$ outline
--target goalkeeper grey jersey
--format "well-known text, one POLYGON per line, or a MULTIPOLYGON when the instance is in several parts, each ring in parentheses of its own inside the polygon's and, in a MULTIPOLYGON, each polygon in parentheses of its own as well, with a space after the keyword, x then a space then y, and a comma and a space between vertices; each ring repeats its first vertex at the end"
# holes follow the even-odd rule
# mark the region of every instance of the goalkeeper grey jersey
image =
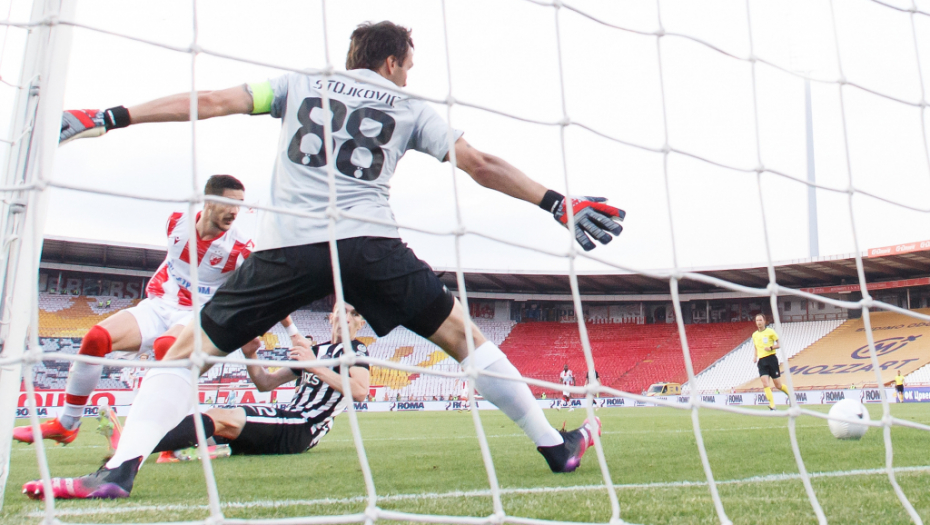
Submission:
MULTIPOLYGON (((273 117, 283 119, 270 191, 270 205, 302 212, 325 213, 329 200, 326 151, 323 147, 323 119, 327 112, 332 124, 337 203, 340 209, 359 216, 392 223, 394 218, 389 202, 390 181, 399 159, 410 149, 430 154, 442 162, 450 147, 463 133, 456 130, 450 142, 448 124, 425 102, 407 97, 393 83, 370 70, 362 69, 351 73, 364 78, 363 82, 339 76, 324 80, 320 77, 291 73, 270 80, 273 97, 270 112, 273 117), (324 88, 328 91, 330 112, 322 111, 322 92, 324 88)), ((329 241, 328 220, 264 212, 260 222, 257 251, 329 241)), ((366 236, 397 238, 399 234, 396 226, 341 218, 336 225, 336 239, 366 236)))

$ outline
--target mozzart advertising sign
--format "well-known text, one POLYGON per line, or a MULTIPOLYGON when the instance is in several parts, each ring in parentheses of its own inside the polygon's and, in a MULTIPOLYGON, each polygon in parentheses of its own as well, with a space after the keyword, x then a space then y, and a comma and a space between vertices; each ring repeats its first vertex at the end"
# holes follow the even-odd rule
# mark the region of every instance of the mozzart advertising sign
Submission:
MULTIPOLYGON (((866 337, 866 329, 862 319, 848 321, 788 361, 794 386, 801 389, 816 389, 831 385, 841 388, 877 382, 866 337)), ((888 312, 871 313, 871 323, 876 356, 883 384, 889 384, 899 369, 905 376, 930 362, 930 322, 920 321, 904 315, 888 312)), ((761 383, 758 378, 742 386, 738 390, 761 390, 761 383)), ((930 309, 921 309, 921 313, 930 313, 930 309)))
MULTIPOLYGON (((389 412, 452 411, 469 410, 470 405, 464 401, 442 401, 354 402, 354 408, 360 412, 389 412)), ((855 399, 865 403, 880 403, 881 395, 878 389, 851 389, 847 390, 816 390, 795 392, 795 398, 798 404, 832 404, 844 399, 855 399)), ((710 394, 699 396, 702 403, 715 405, 762 406, 769 404, 761 392, 737 394, 710 394)), ((657 406, 652 399, 687 405, 692 399, 688 396, 657 397, 646 401, 617 397, 598 398, 593 401, 596 408, 624 408, 657 406)), ((254 389, 245 388, 230 390, 236 392, 235 401, 240 404, 284 405, 293 393, 293 389, 281 389, 275 395, 276 402, 271 402, 271 393, 261 393, 254 389)), ((36 392, 39 418, 58 417, 63 409, 64 392, 36 392)), ((116 409, 118 415, 127 416, 134 394, 130 391, 99 391, 93 395, 91 402, 105 401, 116 409)), ((536 400, 543 409, 587 408, 586 399, 572 399, 566 406, 561 400, 536 400)), ((905 402, 930 402, 930 388, 914 388, 905 390, 905 402)), ((16 414, 18 418, 26 418, 31 414, 26 406, 26 394, 21 394, 16 414)), ((478 410, 497 410, 496 406, 480 398, 476 402, 478 410)), ((86 407, 84 413, 85 418, 98 416, 99 407, 95 404, 86 407)), ((200 410, 206 410, 213 406, 225 406, 226 392, 221 392, 221 403, 203 403, 200 410)), ((216 391, 201 391, 201 400, 212 400, 216 391)), ((896 401, 893 388, 884 388, 889 403, 896 401)), ((776 402, 780 405, 787 405, 787 398, 780 393, 776 393, 776 402)))

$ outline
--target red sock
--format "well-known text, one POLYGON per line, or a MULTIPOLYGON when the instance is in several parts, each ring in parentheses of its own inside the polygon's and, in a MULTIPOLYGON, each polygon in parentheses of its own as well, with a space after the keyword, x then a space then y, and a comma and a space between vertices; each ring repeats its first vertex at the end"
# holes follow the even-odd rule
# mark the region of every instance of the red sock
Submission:
POLYGON ((176 340, 176 337, 170 336, 162 336, 155 339, 153 346, 156 361, 157 360, 162 360, 176 340))
MULTIPOLYGON (((88 397, 96 385, 100 373, 99 369, 86 368, 98 366, 76 363, 72 367, 69 376, 65 401, 67 405, 78 406, 82 407, 87 404, 88 397), (78 395, 85 392, 89 395, 78 395)), ((103 327, 95 325, 87 333, 82 340, 79 354, 87 356, 104 357, 112 351, 112 341, 110 333, 103 327)))

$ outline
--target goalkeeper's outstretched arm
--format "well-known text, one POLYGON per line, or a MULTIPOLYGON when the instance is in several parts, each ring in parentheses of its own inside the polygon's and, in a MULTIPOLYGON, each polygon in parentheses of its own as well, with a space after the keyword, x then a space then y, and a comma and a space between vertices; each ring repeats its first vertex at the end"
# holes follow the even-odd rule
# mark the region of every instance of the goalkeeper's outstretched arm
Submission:
MULTIPOLYGON (((181 122, 190 120, 191 110, 191 93, 183 93, 158 99, 128 108, 122 106, 118 106, 104 110, 68 110, 63 113, 61 127, 59 144, 62 145, 74 139, 99 136, 111 130, 126 127, 132 124, 155 122, 181 122)), ((230 88, 213 91, 202 91, 197 93, 197 110, 198 120, 235 114, 248 114, 253 112, 253 97, 246 84, 230 88)))
MULTIPOLYGON (((549 190, 504 160, 473 148, 462 137, 455 142, 455 158, 456 166, 466 172, 479 184, 518 199, 532 203, 551 213, 557 221, 565 227, 569 228, 569 220, 565 197, 553 190, 549 190)), ((617 223, 625 218, 625 211, 603 203, 608 199, 600 197, 571 197, 570 203, 574 217, 574 237, 586 252, 596 247, 588 236, 593 237, 602 244, 606 244, 622 232, 622 226, 617 223)), ((448 154, 445 160, 450 160, 448 154)))
MULTIPOLYGON (((521 171, 501 158, 477 150, 461 137, 455 143, 456 166, 470 175, 478 184, 505 194, 537 205, 541 203, 547 191, 546 187, 531 179, 521 171)), ((448 154, 446 160, 450 160, 448 154)))
MULTIPOLYGON (((253 109, 253 98, 245 84, 226 89, 198 92, 197 116, 200 120, 236 114, 250 114, 253 109)), ((190 112, 191 94, 187 92, 165 97, 128 108, 131 124, 158 122, 181 122, 190 120, 190 112)))

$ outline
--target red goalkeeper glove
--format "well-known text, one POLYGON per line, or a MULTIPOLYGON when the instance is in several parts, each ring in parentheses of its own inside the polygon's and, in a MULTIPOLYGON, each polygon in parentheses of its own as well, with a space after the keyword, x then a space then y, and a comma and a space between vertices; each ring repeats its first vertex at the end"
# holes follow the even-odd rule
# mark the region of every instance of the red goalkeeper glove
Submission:
MULTIPOLYGON (((622 226, 616 221, 623 221, 625 217, 625 211, 605 204, 607 198, 597 197, 572 197, 571 201, 574 217, 574 236, 585 251, 593 250, 596 246, 587 235, 592 236, 602 244, 606 244, 622 232, 622 226)), ((566 197, 549 189, 539 206, 553 214, 556 221, 568 228, 568 215, 565 205, 566 197)))
POLYGON ((130 124, 130 118, 128 110, 123 105, 105 110, 68 110, 63 112, 61 124, 59 146, 75 139, 101 136, 109 130, 125 127, 130 124))

